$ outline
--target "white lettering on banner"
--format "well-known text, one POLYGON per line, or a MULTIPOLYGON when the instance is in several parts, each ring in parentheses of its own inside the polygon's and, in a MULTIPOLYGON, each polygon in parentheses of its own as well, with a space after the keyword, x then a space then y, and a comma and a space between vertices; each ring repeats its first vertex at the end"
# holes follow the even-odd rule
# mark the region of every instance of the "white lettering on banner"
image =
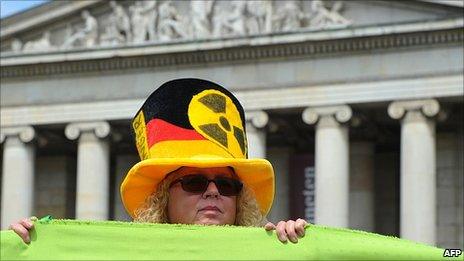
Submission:
POLYGON ((315 199, 315 174, 314 167, 306 167, 304 170, 304 175, 305 179, 304 183, 305 185, 303 190, 303 194, 305 198, 304 202, 305 206, 305 220, 306 220, 311 223, 314 223, 315 199))

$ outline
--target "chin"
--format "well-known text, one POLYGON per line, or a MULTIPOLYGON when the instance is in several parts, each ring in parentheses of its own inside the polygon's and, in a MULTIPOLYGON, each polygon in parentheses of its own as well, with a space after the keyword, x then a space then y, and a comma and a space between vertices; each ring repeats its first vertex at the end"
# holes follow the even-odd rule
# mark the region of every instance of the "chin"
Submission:
POLYGON ((207 225, 224 225, 225 223, 219 220, 209 219, 205 220, 201 220, 194 223, 196 224, 207 225))
POLYGON ((218 225, 224 225, 223 223, 217 220, 207 220, 205 221, 200 221, 196 224, 203 225, 211 226, 218 225))

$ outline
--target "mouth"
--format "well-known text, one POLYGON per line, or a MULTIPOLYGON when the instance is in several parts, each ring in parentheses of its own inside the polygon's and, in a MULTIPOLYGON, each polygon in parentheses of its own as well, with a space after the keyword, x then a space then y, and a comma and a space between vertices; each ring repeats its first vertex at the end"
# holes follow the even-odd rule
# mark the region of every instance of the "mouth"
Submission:
POLYGON ((218 207, 214 206, 207 206, 202 208, 198 211, 216 211, 222 213, 222 212, 218 207))

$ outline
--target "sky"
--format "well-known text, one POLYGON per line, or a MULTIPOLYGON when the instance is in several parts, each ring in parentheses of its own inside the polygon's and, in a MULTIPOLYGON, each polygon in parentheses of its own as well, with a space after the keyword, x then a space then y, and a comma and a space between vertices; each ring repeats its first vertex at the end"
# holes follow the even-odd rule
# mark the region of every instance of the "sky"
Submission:
POLYGON ((11 15, 21 12, 41 4, 50 1, 48 0, 0 0, 0 18, 4 18, 11 15))

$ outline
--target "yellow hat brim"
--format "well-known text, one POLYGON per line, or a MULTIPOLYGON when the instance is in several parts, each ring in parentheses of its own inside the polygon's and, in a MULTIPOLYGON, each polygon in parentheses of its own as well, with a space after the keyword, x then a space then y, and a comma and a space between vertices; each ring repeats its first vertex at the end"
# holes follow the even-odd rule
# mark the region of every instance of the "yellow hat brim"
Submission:
POLYGON ((265 216, 269 212, 273 202, 275 189, 274 180, 274 172, 271 163, 264 159, 247 159, 225 158, 210 158, 194 157, 192 158, 155 158, 143 160, 132 167, 129 171, 120 188, 121 197, 124 205, 129 214, 134 218, 136 209, 140 207, 145 201, 157 188, 159 183, 171 172, 181 167, 196 167, 201 168, 224 167, 232 167, 237 175, 244 184, 253 191, 260 208, 261 213, 265 216))

